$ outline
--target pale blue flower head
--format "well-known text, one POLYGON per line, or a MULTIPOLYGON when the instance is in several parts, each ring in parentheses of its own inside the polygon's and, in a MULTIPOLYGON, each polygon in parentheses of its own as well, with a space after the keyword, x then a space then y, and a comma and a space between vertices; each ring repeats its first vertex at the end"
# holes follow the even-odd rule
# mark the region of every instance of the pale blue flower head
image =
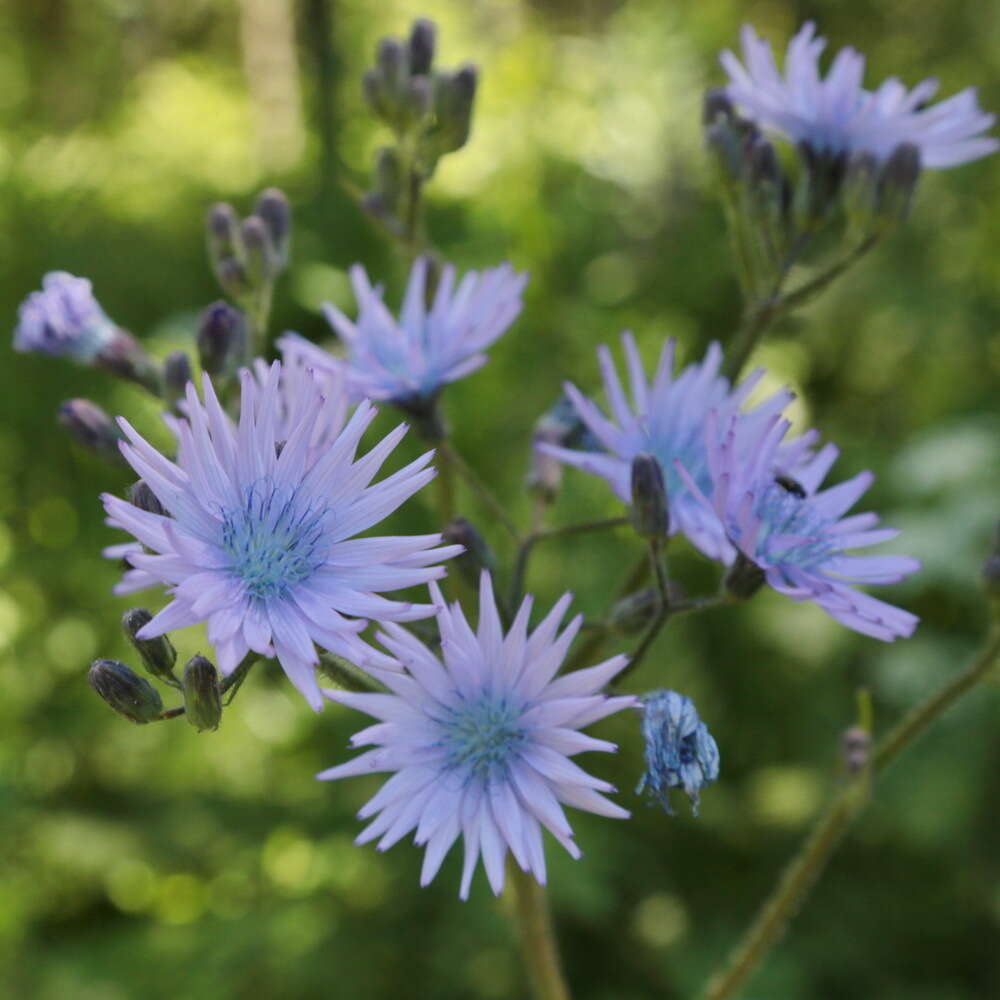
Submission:
POLYGON ((507 263, 480 273, 469 271, 455 287, 455 267, 445 264, 429 309, 425 297, 428 261, 422 256, 413 264, 399 320, 385 307, 382 286, 372 286, 363 267, 356 265, 349 272, 358 305, 358 318, 355 322, 329 303, 324 308, 325 316, 346 345, 345 361, 348 389, 353 396, 415 408, 432 402, 443 386, 475 371, 488 361, 485 352, 507 329, 520 312, 527 274, 518 273, 507 263))
POLYGON ((853 555, 849 552, 893 539, 899 532, 878 526, 879 519, 873 512, 845 516, 874 480, 867 470, 838 485, 821 489, 824 478, 840 452, 830 443, 796 466, 791 477, 781 473, 779 455, 790 423, 776 416, 746 434, 741 432, 739 416, 728 417, 719 429, 716 414, 710 414, 706 427, 710 488, 706 494, 678 462, 678 470, 707 512, 712 511, 732 544, 763 573, 768 585, 797 601, 813 601, 837 620, 858 632, 886 641, 911 635, 918 621, 915 616, 856 589, 856 585, 897 583, 920 568, 919 561, 903 555, 853 555))
MULTIPOLYGON (((679 460, 704 490, 709 486, 705 431, 707 414, 713 410, 728 415, 737 413, 764 372, 759 369, 734 389, 719 372, 723 355, 717 342, 711 345, 703 361, 692 363, 674 376, 675 340, 666 340, 653 381, 647 380, 634 338, 627 330, 622 337, 632 396, 630 406, 607 346, 600 346, 599 358, 611 419, 570 383, 564 389, 597 447, 569 448, 539 441, 535 448, 607 480, 622 502, 632 503, 631 466, 636 456, 646 452, 656 457, 662 466, 668 502, 670 535, 681 531, 703 554, 729 563, 734 553, 717 521, 692 494, 686 482, 678 473, 674 464, 679 460)), ((776 393, 746 416, 745 433, 781 411, 793 397, 787 390, 776 393)), ((779 457, 784 466, 791 467, 806 453, 815 435, 807 434, 790 443, 779 457)))
POLYGON ((935 105, 927 104, 939 88, 936 80, 926 79, 909 91, 897 78, 888 78, 874 92, 863 88, 865 58, 851 47, 838 51, 825 78, 820 75, 819 60, 827 40, 815 36, 815 25, 808 21, 788 44, 783 75, 777 68, 769 42, 759 37, 749 24, 742 28, 743 63, 730 50, 721 53, 721 62, 729 77, 728 96, 755 124, 806 145, 818 155, 869 154, 885 162, 902 143, 917 147, 922 167, 945 168, 965 163, 995 152, 1000 142, 981 134, 994 125, 995 117, 980 110, 974 88, 969 88, 935 105))
POLYGON ((85 364, 92 363, 115 338, 116 326, 106 315, 94 296, 90 281, 62 271, 46 273, 43 279, 43 289, 30 294, 19 308, 19 319, 14 336, 15 350, 68 357, 85 364))
POLYGON ((375 417, 375 407, 364 401, 336 434, 341 402, 323 395, 315 379, 299 378, 297 400, 288 400, 283 390, 281 363, 276 362, 265 372, 241 372, 241 404, 238 425, 226 415, 207 376, 203 380, 204 402, 188 383, 184 418, 173 423, 180 440, 176 462, 156 451, 124 418, 119 420, 128 440, 121 451, 167 513, 153 513, 111 495, 103 496, 109 524, 130 532, 146 550, 116 549, 130 567, 120 589, 126 591, 154 583, 166 585, 173 600, 141 630, 140 639, 204 621, 223 673, 230 673, 250 650, 277 658, 290 678, 316 710, 323 703, 313 670, 317 645, 362 665, 378 654, 357 637, 369 617, 402 622, 434 614, 434 606, 388 600, 377 593, 425 583, 445 574, 439 562, 461 552, 461 546, 439 546, 441 535, 355 538, 381 521, 434 477, 430 452, 373 486, 372 479, 407 430, 402 424, 360 458, 356 454, 363 433, 375 417))
POLYGON ((621 819, 629 814, 600 793, 614 791, 610 784, 585 772, 569 758, 587 750, 614 751, 615 745, 580 733, 579 729, 638 702, 631 696, 607 697, 601 690, 628 662, 620 655, 593 667, 556 677, 581 624, 580 615, 559 633, 571 596, 565 594, 531 632, 527 629, 533 600, 526 598, 505 635, 502 628, 488 572, 481 576, 479 623, 474 632, 458 604, 446 605, 435 585, 431 586, 441 638, 441 653, 434 652, 404 629, 389 623, 378 639, 396 659, 386 658, 389 669, 368 668, 392 693, 368 694, 327 689, 329 699, 359 709, 379 721, 353 736, 352 745, 375 747, 354 759, 318 774, 323 781, 379 772, 395 772, 358 815, 372 820, 356 841, 361 844, 378 838, 383 851, 414 830, 416 845, 426 846, 420 884, 430 883, 455 840, 464 839, 464 864, 459 895, 466 899, 480 854, 493 892, 501 893, 508 849, 518 865, 544 885, 546 874, 542 830, 546 828, 574 858, 581 856, 562 805, 621 819))
POLYGON ((641 697, 642 728, 646 769, 636 789, 637 793, 645 792, 669 814, 673 812, 669 799, 669 789, 682 788, 691 800, 693 814, 697 815, 700 789, 718 778, 720 758, 717 744, 700 718, 691 698, 669 690, 655 690, 641 697))

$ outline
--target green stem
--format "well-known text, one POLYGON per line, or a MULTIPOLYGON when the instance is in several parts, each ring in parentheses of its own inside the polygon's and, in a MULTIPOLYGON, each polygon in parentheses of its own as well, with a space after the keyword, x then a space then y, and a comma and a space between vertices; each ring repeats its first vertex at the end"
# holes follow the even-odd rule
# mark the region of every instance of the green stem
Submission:
POLYGON ((228 707, 238 692, 250 670, 261 657, 257 652, 249 651, 237 667, 220 684, 220 693, 224 694, 229 692, 229 697, 225 703, 228 707))
POLYGON ((787 294, 781 301, 782 310, 788 310, 796 308, 804 304, 825 288, 876 245, 879 239, 879 234, 872 234, 863 241, 843 258, 820 275, 787 294))
POLYGON ((745 309, 742 322, 732 345, 726 355, 721 373, 733 384, 737 381, 746 363, 760 339, 783 308, 780 300, 771 298, 762 302, 750 304, 745 309))
POLYGON ((659 602, 657 614, 649 625, 640 643, 628 664, 616 677, 614 681, 615 687, 638 668, 671 614, 671 608, 669 596, 669 585, 663 555, 664 540, 654 537, 649 543, 649 555, 656 579, 659 602))
POLYGON ((438 492, 439 517, 442 527, 447 525, 455 518, 454 463, 454 453, 444 440, 438 444, 435 455, 438 473, 436 477, 438 492))
POLYGON ((517 551, 511 584, 509 603, 512 608, 518 605, 523 593, 528 564, 535 546, 538 542, 553 538, 589 532, 599 531, 622 526, 628 523, 628 517, 618 517, 591 522, 585 522, 545 529, 537 528, 529 535, 521 541, 517 551))
POLYGON ((507 866, 508 891, 513 897, 513 915, 517 925, 523 957, 534 997, 538 1000, 570 1000, 570 994, 563 973, 550 910, 545 890, 532 875, 522 870, 512 859, 507 866))
POLYGON ((500 502, 447 440, 442 440, 437 446, 439 457, 451 466, 503 526, 515 541, 520 541, 520 534, 516 526, 504 509, 500 502))
POLYGON ((993 627, 983 647, 967 668, 946 682, 928 698, 904 717, 879 743, 872 756, 870 768, 847 781, 820 817, 811 833, 721 970, 711 978, 703 994, 703 1000, 727 1000, 735 996, 783 933, 788 923, 800 908, 810 890, 822 873, 844 834, 867 803, 870 779, 885 770, 901 752, 927 730, 953 703, 983 680, 1000 659, 1000 623, 993 627))
POLYGON ((389 690, 361 669, 343 658, 322 651, 319 655, 319 669, 321 673, 345 690, 364 693, 371 692, 381 693, 389 690))

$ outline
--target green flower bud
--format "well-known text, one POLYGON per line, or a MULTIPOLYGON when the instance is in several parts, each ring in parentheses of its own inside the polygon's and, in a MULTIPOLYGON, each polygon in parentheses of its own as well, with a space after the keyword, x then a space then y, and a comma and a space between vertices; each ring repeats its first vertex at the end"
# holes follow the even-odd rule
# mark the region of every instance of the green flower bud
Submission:
POLYGON ((436 40, 436 25, 432 20, 420 18, 414 22, 411 31, 408 48, 409 62, 409 70, 412 75, 426 75, 430 72, 434 57, 436 40))
POLYGON ((135 506, 144 511, 162 516, 170 516, 146 482, 140 479, 129 487, 128 494, 128 500, 135 506))
POLYGON ((197 345, 201 366, 209 375, 229 377, 233 376, 243 361, 246 349, 247 335, 246 325, 243 313, 222 301, 211 304, 202 314, 197 335, 197 345))
POLYGON ((763 585, 765 578, 763 570, 742 553, 738 551, 735 560, 728 570, 724 579, 724 586, 727 592, 733 597, 740 600, 746 600, 753 596, 763 585))
POLYGON ((494 571, 496 562, 494 554, 479 531, 466 518, 456 517, 442 531, 443 540, 451 544, 462 544, 466 550, 454 559, 454 564, 470 586, 478 587, 482 570, 494 571))
POLYGON ((120 715, 137 724, 145 724, 156 720, 163 714, 163 705, 159 693, 145 678, 141 677, 120 661, 105 659, 94 660, 88 675, 89 684, 105 702, 120 715))
POLYGON ((116 424, 106 412, 94 403, 85 399, 72 399, 61 404, 58 413, 59 423, 66 429, 77 444, 95 454, 114 462, 125 462, 118 446, 123 437, 116 424))
POLYGON ((188 722, 200 732, 217 730, 222 714, 221 686, 218 672, 213 663, 201 655, 196 655, 189 660, 184 669, 182 682, 185 704, 185 712, 188 722))
POLYGON ((126 637, 139 654, 146 669, 150 674, 171 683, 177 683, 172 671, 178 655, 169 638, 165 635, 150 639, 139 639, 136 633, 152 620, 152 616, 148 610, 141 608, 134 608, 124 613, 122 620, 122 626, 126 637))
POLYGON ((901 143, 893 152, 885 163, 878 179, 877 212, 879 218, 885 225, 890 227, 905 219, 908 214, 921 169, 919 149, 913 144, 901 143))
POLYGON ((632 503, 631 514, 633 526, 638 534, 647 538, 664 538, 669 530, 669 510, 662 468, 655 456, 649 453, 641 453, 633 459, 631 469, 631 485, 632 503))
POLYGON ((270 240, 281 269, 287 266, 290 244, 292 217, 290 205, 287 197, 280 189, 271 187, 265 190, 258 197, 255 205, 254 214, 262 219, 267 227, 270 240))
POLYGON ((214 269, 225 259, 242 257, 242 247, 239 231, 239 220, 234 208, 229 203, 217 203, 209 208, 206 219, 206 230, 209 258, 214 269))
POLYGON ((247 273, 248 279, 253 286, 259 286, 273 279, 281 270, 276 249, 272 242, 268 226, 260 216, 252 215, 244 220, 241 227, 241 235, 245 249, 247 273))
POLYGON ((183 351, 173 351, 166 359, 164 363, 164 399, 168 406, 173 408, 179 400, 185 396, 187 384, 193 380, 191 364, 187 354, 183 351))

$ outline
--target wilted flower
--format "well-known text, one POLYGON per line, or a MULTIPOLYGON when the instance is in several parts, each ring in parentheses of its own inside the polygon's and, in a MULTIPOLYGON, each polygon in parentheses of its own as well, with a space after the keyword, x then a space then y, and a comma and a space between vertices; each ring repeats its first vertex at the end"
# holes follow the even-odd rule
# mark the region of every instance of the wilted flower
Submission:
POLYGON ((697 815, 700 789, 717 779, 719 772, 719 752, 715 741, 700 718, 691 699, 674 691, 656 690, 641 697, 642 731, 645 743, 644 754, 647 768, 636 789, 637 793, 645 792, 662 806, 666 812, 672 814, 669 798, 669 789, 682 788, 691 800, 693 813, 697 815))
POLYGON ((894 538, 899 532, 878 526, 878 516, 871 512, 844 517, 875 478, 867 470, 844 482, 824 490, 819 487, 840 452, 830 443, 795 469, 794 479, 774 472, 788 421, 774 417, 749 438, 739 432, 737 416, 726 420, 722 434, 716 431, 714 415, 710 415, 706 432, 711 501, 684 469, 678 469, 694 495, 700 498, 706 512, 714 510, 732 545, 761 570, 768 585, 798 601, 813 601, 839 621, 856 631, 887 641, 911 635, 919 620, 913 615, 857 590, 855 584, 888 584, 897 582, 921 568, 917 559, 899 555, 852 556, 846 553, 894 538))
POLYGON ((15 350, 68 357, 85 364, 94 362, 102 351, 114 340, 116 328, 93 295, 91 281, 62 271, 54 271, 44 275, 42 291, 32 293, 20 306, 18 323, 14 337, 15 350))
POLYGON ((325 315, 347 347, 346 370, 348 391, 357 399, 366 398, 414 408, 430 403, 445 384, 459 379, 487 363, 486 349, 504 333, 522 309, 521 295, 528 278, 507 264, 479 273, 469 271, 455 288, 455 268, 445 265, 430 308, 426 307, 425 296, 428 262, 421 256, 413 266, 398 323, 382 301, 382 286, 371 286, 364 268, 355 264, 350 273, 359 309, 356 323, 330 304, 324 306, 325 315))
POLYGON ((783 77, 777 69, 769 41, 759 38, 748 24, 741 31, 744 64, 728 49, 720 59, 730 79, 727 94, 754 123, 775 131, 821 155, 869 153, 884 161, 902 144, 911 144, 919 150, 922 167, 949 168, 984 156, 998 149, 998 140, 980 135, 994 124, 995 117, 979 109, 974 88, 968 88, 934 106, 926 106, 938 89, 937 81, 928 78, 909 91, 897 78, 888 78, 874 92, 862 88, 865 57, 850 47, 838 52, 825 79, 820 76, 819 59, 827 40, 815 36, 815 25, 808 21, 788 44, 783 77))
POLYGON ((565 594, 531 634, 527 632, 532 600, 526 597, 507 634, 503 634, 488 572, 481 576, 479 625, 474 634, 457 602, 449 608, 434 585, 443 660, 405 630, 390 624, 378 639, 401 662, 406 672, 369 668, 394 693, 370 694, 325 690, 330 699, 358 709, 381 721, 353 736, 352 745, 377 747, 348 762, 318 774, 323 781, 376 772, 396 772, 358 814, 363 819, 376 817, 357 839, 360 844, 381 837, 378 847, 385 850, 415 828, 415 843, 426 846, 420 884, 432 881, 450 847, 461 836, 466 851, 460 893, 465 899, 480 852, 492 890, 499 895, 504 885, 504 861, 508 847, 519 865, 544 885, 546 873, 541 830, 545 826, 574 858, 581 856, 560 803, 610 817, 627 818, 627 812, 598 793, 614 791, 611 785, 584 772, 568 758, 587 750, 614 751, 614 744, 579 733, 581 728, 637 702, 632 696, 606 697, 600 689, 626 665, 627 657, 617 656, 591 668, 555 678, 582 621, 579 615, 558 635, 557 631, 572 598, 565 594))
MULTIPOLYGON (((581 469, 607 479, 617 496, 627 504, 632 502, 631 467, 637 455, 650 452, 662 465, 669 508, 669 533, 683 532, 698 549, 713 558, 729 561, 733 554, 716 519, 698 502, 676 470, 675 461, 680 461, 704 491, 709 488, 705 433, 707 412, 714 410, 727 415, 736 413, 764 372, 756 371, 735 389, 718 373, 723 355, 717 342, 711 345, 703 361, 689 365, 675 378, 673 374, 675 341, 666 341, 652 384, 647 381, 632 333, 624 332, 622 338, 632 391, 632 407, 628 403, 607 346, 600 346, 599 357, 605 389, 613 421, 606 418, 597 406, 569 383, 565 391, 601 450, 579 450, 537 442, 535 447, 581 469)), ((750 413, 744 426, 748 431, 782 410, 793 396, 784 390, 772 397, 750 413)), ((791 466, 801 458, 813 438, 804 434, 778 456, 784 466, 791 466)))
POLYGON ((244 370, 239 426, 224 413, 208 378, 204 377, 204 403, 189 384, 184 419, 175 423, 181 441, 176 464, 159 453, 122 418, 120 422, 129 441, 121 451, 170 515, 158 516, 105 493, 103 499, 111 524, 131 532, 150 552, 128 550, 124 557, 143 577, 126 576, 125 587, 150 578, 169 586, 173 600, 137 634, 144 639, 205 620, 221 671, 230 674, 249 650, 277 656, 286 672, 315 709, 323 702, 311 667, 318 661, 313 642, 360 663, 372 652, 356 635, 367 623, 354 615, 405 621, 433 614, 434 607, 390 601, 374 593, 418 584, 444 575, 443 567, 433 564, 458 553, 458 547, 433 548, 441 541, 439 534, 405 537, 352 537, 378 523, 433 477, 430 452, 373 487, 370 481, 407 430, 399 426, 362 458, 354 459, 360 438, 376 414, 370 403, 362 403, 339 435, 316 446, 319 428, 328 427, 339 401, 323 397, 314 381, 301 380, 302 397, 293 424, 282 420, 281 365, 275 361, 262 383, 244 370))

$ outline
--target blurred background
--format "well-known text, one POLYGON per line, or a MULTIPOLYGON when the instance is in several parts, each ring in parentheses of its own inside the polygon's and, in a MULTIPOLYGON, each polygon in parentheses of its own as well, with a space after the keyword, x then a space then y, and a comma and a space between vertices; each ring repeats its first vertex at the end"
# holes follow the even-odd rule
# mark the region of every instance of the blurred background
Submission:
MULTIPOLYGON (((362 184, 384 132, 365 110, 358 81, 381 34, 405 35, 415 15, 439 21, 439 64, 479 63, 482 76, 472 143, 444 161, 429 190, 431 236, 463 268, 509 259, 532 274, 524 315, 493 350, 490 364, 446 395, 458 445, 523 521, 529 508, 522 485, 532 424, 568 376, 588 390, 598 386, 595 347, 630 326, 650 363, 668 334, 679 336, 688 360, 732 334, 740 303, 721 213, 699 137, 701 91, 721 81, 716 52, 735 43, 744 19, 781 44, 810 15, 834 48, 854 43, 869 55, 869 79, 940 77, 943 95, 976 83, 986 109, 1000 109, 1000 15, 972 0, 794 3, 533 0, 300 0, 8 0, 0 9, 0 313, 12 331, 18 304, 51 268, 90 276, 105 310, 159 355, 189 343, 200 310, 219 295, 207 267, 201 226, 207 205, 226 198, 246 213, 261 186, 281 184, 296 208, 293 262, 279 289, 274 323, 320 340, 327 334, 316 307, 327 298, 353 311, 345 269, 362 260, 398 303, 404 269, 342 184, 362 184)), ((98 492, 124 490, 128 475, 75 448, 54 421, 61 400, 87 395, 163 441, 154 406, 136 389, 57 360, 14 354, 3 337, 0 372, 0 995, 36 1000, 309 997, 519 998, 526 994, 510 927, 479 873, 469 904, 457 901, 457 851, 429 890, 417 888, 421 853, 406 842, 385 855, 352 845, 359 809, 379 779, 319 784, 312 774, 347 757, 346 741, 364 720, 336 707, 314 717, 277 669, 254 673, 216 733, 199 735, 181 721, 136 728, 116 717, 87 688, 85 672, 93 656, 130 657, 117 623, 128 602, 109 593, 117 572, 99 552, 120 537, 103 525, 98 492)), ((802 394, 794 412, 842 446, 838 478, 871 467, 878 476, 869 504, 904 533, 887 549, 923 558, 924 572, 882 595, 923 617, 915 639, 889 646, 852 634, 816 610, 764 592, 744 607, 673 621, 633 682, 636 691, 666 685, 692 695, 721 746, 723 779, 704 794, 701 817, 668 817, 632 794, 643 765, 636 720, 620 716, 594 728, 622 749, 588 767, 615 782, 634 816, 627 824, 574 815, 584 859, 573 863, 550 842, 551 892, 574 995, 589 1000, 691 996, 746 923, 831 789, 839 733, 853 721, 855 688, 869 686, 883 728, 971 656, 986 624, 977 578, 1000 507, 1000 227, 1000 158, 923 177, 911 221, 800 317, 778 328, 756 358, 802 394)), ((863 997, 952 1000, 1000 995, 1000 696, 989 684, 956 708, 878 784, 875 799, 747 995, 767 1000, 863 997)), ((626 532, 564 540, 539 550, 529 582, 544 607, 571 584, 584 611, 595 616, 640 549, 626 532)), ((554 524, 619 513, 603 484, 570 470, 554 524)), ((390 526, 403 532, 433 529, 432 493, 411 502, 390 526)), ((713 572, 679 546, 672 565, 696 593, 713 572)), ((509 557, 500 533, 471 500, 463 506, 509 557)), ((175 637, 184 658, 206 645, 193 629, 175 637)), ((418 441, 406 441, 395 462, 417 454, 418 441)))

